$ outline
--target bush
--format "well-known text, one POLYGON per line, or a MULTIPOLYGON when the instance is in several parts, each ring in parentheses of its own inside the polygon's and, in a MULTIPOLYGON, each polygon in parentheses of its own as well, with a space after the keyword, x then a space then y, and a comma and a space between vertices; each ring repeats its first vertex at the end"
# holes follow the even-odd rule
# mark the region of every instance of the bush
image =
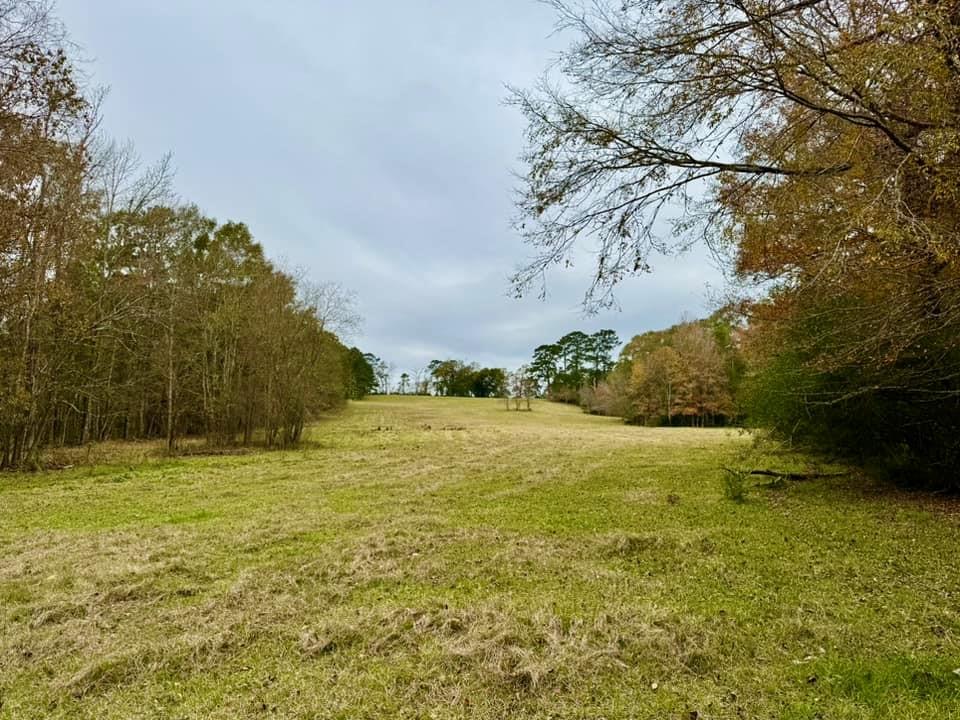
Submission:
POLYGON ((802 338, 813 336, 811 329, 797 325, 780 334, 778 343, 769 344, 783 349, 771 353, 745 383, 742 398, 750 426, 768 428, 774 438, 788 442, 796 448, 865 467, 876 476, 905 485, 960 490, 960 410, 960 389, 948 370, 960 366, 960 352, 933 352, 938 343, 934 338, 929 348, 916 348, 911 355, 903 354, 897 362, 879 367, 853 366, 830 370, 816 369, 834 349, 825 345, 812 346, 802 338), (940 366, 929 370, 933 356, 940 366))

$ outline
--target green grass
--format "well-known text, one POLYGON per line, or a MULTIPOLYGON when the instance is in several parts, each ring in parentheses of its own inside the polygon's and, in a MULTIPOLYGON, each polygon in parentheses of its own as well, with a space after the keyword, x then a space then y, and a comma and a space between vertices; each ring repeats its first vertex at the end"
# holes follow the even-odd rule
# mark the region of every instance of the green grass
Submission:
POLYGON ((117 453, 102 465, 41 474, 0 476, 0 718, 691 718, 960 718, 960 560, 957 515, 948 503, 893 493, 853 478, 750 487, 741 503, 725 498, 723 467, 803 467, 803 457, 761 455, 745 437, 728 431, 636 428, 539 402, 532 413, 507 412, 496 401, 394 398, 353 403, 343 417, 316 425, 304 449, 283 452, 158 460, 139 448, 128 466, 117 453))

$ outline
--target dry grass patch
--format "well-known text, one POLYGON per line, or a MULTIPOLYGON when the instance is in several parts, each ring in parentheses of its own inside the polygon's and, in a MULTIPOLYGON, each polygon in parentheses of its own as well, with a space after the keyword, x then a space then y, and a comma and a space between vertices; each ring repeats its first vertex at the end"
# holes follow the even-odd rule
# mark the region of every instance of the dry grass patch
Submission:
POLYGON ((535 611, 498 604, 459 607, 437 604, 422 608, 397 608, 382 612, 367 612, 326 620, 317 627, 304 630, 299 639, 300 652, 306 661, 337 653, 361 652, 369 655, 400 658, 411 654, 420 658, 423 665, 443 677, 458 676, 494 692, 534 694, 569 691, 574 685, 640 667, 659 673, 705 673, 713 661, 707 635, 660 608, 611 608, 588 617, 563 617, 544 607, 535 611))

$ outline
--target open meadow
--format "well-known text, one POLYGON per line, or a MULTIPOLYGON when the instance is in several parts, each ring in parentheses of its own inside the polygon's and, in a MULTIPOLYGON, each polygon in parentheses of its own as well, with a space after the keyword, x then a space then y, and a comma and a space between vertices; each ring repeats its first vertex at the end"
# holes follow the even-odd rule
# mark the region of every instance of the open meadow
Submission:
POLYGON ((752 487, 740 504, 724 497, 722 466, 803 468, 802 457, 762 455, 737 431, 629 427, 567 407, 536 401, 533 412, 506 412, 500 400, 388 397, 352 403, 344 415, 314 425, 304 446, 291 451, 166 459, 120 446, 108 463, 37 474, 0 474, 0 718, 35 718, 672 718, 895 719, 960 717, 960 517, 950 500, 899 494, 850 477, 752 487))

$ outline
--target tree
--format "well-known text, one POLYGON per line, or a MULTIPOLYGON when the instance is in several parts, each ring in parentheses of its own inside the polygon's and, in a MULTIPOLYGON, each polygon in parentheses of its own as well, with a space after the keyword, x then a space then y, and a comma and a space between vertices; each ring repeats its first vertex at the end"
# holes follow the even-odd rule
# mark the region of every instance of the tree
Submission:
POLYGON ((591 381, 595 385, 601 381, 614 367, 613 352, 620 344, 620 340, 615 331, 608 329, 597 331, 586 339, 586 351, 590 365, 589 373, 591 381))
POLYGON ((496 368, 482 368, 476 364, 468 364, 463 361, 450 359, 450 360, 434 360, 427 366, 437 394, 443 396, 472 397, 484 398, 500 395, 505 381, 503 371, 496 368))
MULTIPOLYGON (((795 409, 771 421, 777 431, 851 458, 908 456, 940 475, 960 457, 956 400, 960 395, 960 254, 957 250, 960 110, 954 101, 960 82, 960 21, 951 3, 833 0, 742 2, 683 0, 582 3, 555 2, 563 26, 580 38, 559 64, 566 90, 546 81, 533 92, 515 92, 514 99, 528 117, 526 188, 520 200, 525 237, 540 254, 514 281, 524 291, 548 268, 567 259, 582 237, 600 245, 588 303, 612 302, 612 290, 625 276, 649 271, 655 254, 683 251, 701 233, 718 252, 729 252, 740 279, 771 290, 761 302, 745 302, 752 353, 759 366, 793 368, 801 394, 775 406, 795 409)), ((778 380, 778 392, 796 392, 778 380)))
POLYGON ((545 383, 545 390, 552 400, 563 402, 578 402, 580 390, 585 381, 584 369, 587 364, 590 353, 590 338, 583 331, 573 331, 563 336, 555 343, 538 347, 535 351, 533 362, 530 366, 530 373, 534 379, 545 383))
POLYGON ((532 410, 531 402, 537 388, 537 379, 532 373, 528 365, 524 365, 515 371, 507 375, 507 406, 509 410, 509 399, 513 398, 514 409, 519 412, 522 408, 528 411, 532 410))
POLYGON ((299 279, 298 284, 304 303, 312 307, 322 329, 343 338, 350 338, 360 330, 364 320, 357 309, 358 298, 356 292, 346 289, 340 282, 331 281, 315 283, 299 279))
MULTIPOLYGON (((729 326, 719 315, 706 320, 685 322, 663 331, 648 332, 634 337, 624 348, 618 368, 610 375, 622 383, 631 402, 631 407, 618 406, 627 410, 626 417, 649 424, 678 423, 703 426, 730 422, 737 416, 734 394, 743 365, 737 350, 729 339, 729 326), (721 344, 717 337, 728 338, 726 344, 721 344)), ((608 382, 604 392, 611 392, 618 385, 608 382)), ((608 398, 607 404, 615 402, 613 398, 608 398)))
POLYGON ((390 394, 390 382, 393 369, 392 365, 381 359, 378 359, 374 367, 374 371, 378 381, 380 394, 390 394))
POLYGON ((676 390, 682 379, 682 367, 680 355, 671 346, 662 346, 633 366, 630 384, 630 391, 639 417, 644 423, 652 421, 658 423, 663 418, 671 425, 677 405, 676 390))
POLYGON ((376 390, 378 383, 374 369, 367 356, 355 347, 351 347, 346 355, 347 369, 349 378, 348 391, 348 398, 356 400, 360 400, 376 390))
POLYGON ((371 353, 365 353, 364 358, 372 369, 376 382, 374 387, 374 391, 380 394, 389 394, 390 390, 390 378, 393 370, 392 365, 379 357, 371 353))
POLYGON ((534 351, 533 359, 530 365, 531 372, 537 379, 544 391, 548 391, 560 369, 560 359, 561 349, 558 343, 539 345, 534 351))
POLYGON ((169 156, 144 170, 132 146, 107 142, 96 136, 98 95, 86 96, 64 48, 70 46, 47 1, 0 1, 0 234, 0 468, 36 466, 43 448, 52 444, 79 444, 112 438, 163 438, 172 452, 183 435, 204 436, 210 444, 249 443, 258 432, 268 445, 297 443, 309 419, 339 406, 348 393, 347 351, 331 330, 346 331, 357 323, 351 296, 332 284, 313 286, 273 267, 246 226, 236 222, 218 223, 190 205, 173 204, 169 156))
POLYGON ((411 379, 409 373, 403 372, 400 377, 400 382, 399 389, 401 394, 406 395, 411 379))
POLYGON ((505 371, 499 368, 480 368, 475 370, 472 374, 470 389, 470 394, 474 397, 480 398, 499 397, 503 395, 506 387, 506 376, 505 371))
POLYGON ((631 367, 624 364, 616 367, 602 380, 593 385, 585 387, 581 392, 581 405, 587 413, 631 419, 636 417, 635 407, 630 392, 631 367))
POLYGON ((587 235, 600 241, 595 275, 587 300, 602 303, 626 275, 649 271, 652 253, 680 251, 688 245, 690 220, 723 221, 723 206, 706 207, 697 199, 704 194, 727 205, 784 180, 814 183, 856 176, 847 129, 865 140, 874 140, 898 157, 936 153, 928 144, 939 127, 953 127, 943 93, 954 77, 953 45, 958 31, 954 20, 936 3, 889 3, 882 0, 770 0, 766 2, 727 2, 723 0, 639 0, 627 3, 605 0, 577 3, 554 0, 559 26, 579 37, 560 63, 567 92, 546 79, 532 92, 515 90, 511 98, 527 117, 527 186, 520 197, 522 233, 541 254, 514 278, 516 289, 524 292, 547 268, 568 258, 578 239, 587 235), (682 211, 673 223, 680 236, 673 242, 656 225, 665 207, 682 211), (920 102, 904 109, 903 99, 912 91, 920 102), (807 152, 803 143, 812 143, 818 152, 807 152))
POLYGON ((434 360, 429 363, 428 367, 436 393, 441 396, 449 396, 455 394, 457 377, 463 366, 463 362, 452 360, 434 360))
POLYGON ((45 3, 8 2, 0 4, 0 74, 4 79, 0 91, 0 135, 3 147, 0 180, 0 343, 0 468, 35 462, 48 424, 62 397, 70 392, 76 377, 57 350, 64 336, 85 342, 90 339, 90 317, 77 294, 74 269, 91 254, 89 210, 95 202, 86 183, 89 170, 87 151, 96 121, 95 108, 82 93, 64 47, 64 33, 45 3))
POLYGON ((729 388, 729 378, 726 372, 724 362, 715 337, 710 328, 700 323, 685 323, 677 330, 673 344, 681 363, 681 374, 676 396, 676 404, 679 414, 688 418, 696 425, 712 424, 716 416, 731 416, 733 411, 733 402, 729 388))
POLYGON ((533 359, 529 366, 531 375, 537 381, 537 393, 542 388, 552 399, 567 402, 578 402, 584 387, 588 384, 597 385, 610 371, 614 365, 612 354, 620 342, 614 330, 602 330, 590 336, 579 330, 568 333, 554 343, 539 346, 534 350, 533 359))
POLYGON ((414 392, 418 395, 429 395, 430 393, 431 376, 428 368, 421 368, 416 370, 414 377, 414 392))
POLYGON ((589 353, 589 337, 583 332, 578 330, 565 334, 557 343, 560 349, 561 373, 564 378, 564 383, 573 386, 578 386, 582 376, 582 371, 587 361, 589 353))

